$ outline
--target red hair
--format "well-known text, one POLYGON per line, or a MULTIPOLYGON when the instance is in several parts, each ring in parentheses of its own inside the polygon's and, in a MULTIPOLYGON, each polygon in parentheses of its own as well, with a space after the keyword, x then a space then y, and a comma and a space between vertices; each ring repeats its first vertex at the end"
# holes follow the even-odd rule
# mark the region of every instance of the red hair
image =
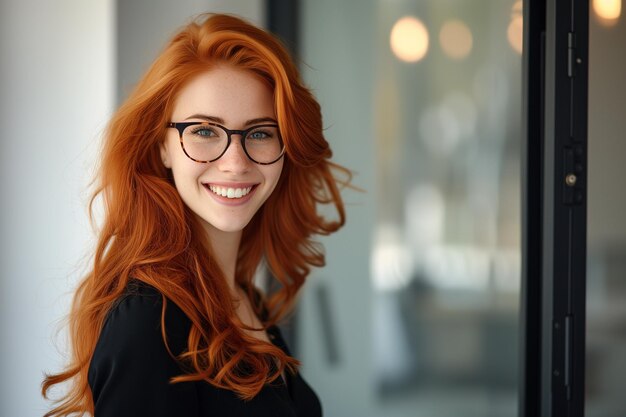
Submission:
POLYGON ((113 304, 124 292, 129 280, 138 279, 158 289, 164 296, 162 319, 163 326, 167 298, 177 304, 192 322, 187 351, 179 357, 192 372, 174 378, 172 383, 204 380, 217 387, 233 390, 243 399, 251 399, 268 383, 275 380, 286 369, 294 373, 299 363, 280 349, 246 334, 244 325, 237 319, 226 281, 212 254, 208 240, 193 212, 184 205, 158 153, 177 93, 193 76, 222 63, 253 72, 267 81, 273 90, 278 124, 287 150, 280 180, 272 194, 244 229, 239 250, 235 280, 248 292, 259 317, 263 309, 268 312, 263 323, 266 328, 274 324, 288 313, 312 266, 324 266, 323 250, 310 238, 316 234, 325 235, 335 231, 345 223, 345 214, 338 186, 349 182, 350 172, 330 161, 331 151, 323 135, 320 106, 301 80, 297 69, 283 46, 271 35, 236 17, 225 15, 202 15, 175 35, 126 101, 113 116, 106 133, 97 186, 90 203, 90 212, 96 199, 102 197, 105 211, 91 270, 81 282, 75 294, 69 318, 69 333, 71 341, 71 360, 64 372, 47 376, 41 386, 44 397, 52 385, 70 380, 71 384, 68 392, 46 416, 64 416, 74 413, 93 413, 94 406, 87 378, 89 364, 106 317, 113 304), (252 282, 262 258, 280 286, 269 298, 260 297, 252 282), (334 204, 339 218, 331 222, 317 214, 316 205, 334 204), (235 372, 241 364, 255 371, 244 377, 235 372), (337 171, 347 179, 344 183, 336 178, 337 171), (280 365, 272 372, 269 359, 280 365))

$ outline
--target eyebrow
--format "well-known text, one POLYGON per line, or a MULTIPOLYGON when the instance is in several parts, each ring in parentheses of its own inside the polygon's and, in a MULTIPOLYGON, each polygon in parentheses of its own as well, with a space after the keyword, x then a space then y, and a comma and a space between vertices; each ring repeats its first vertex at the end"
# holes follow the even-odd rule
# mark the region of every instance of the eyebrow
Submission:
MULTIPOLYGON (((225 123, 224 119, 220 118, 220 117, 202 114, 193 114, 184 120, 197 119, 201 119, 212 122, 217 123, 224 125, 225 123)), ((274 118, 268 117, 261 117, 257 118, 251 119, 245 122, 243 126, 248 126, 256 124, 265 123, 269 122, 272 123, 277 124, 277 122, 274 118)))

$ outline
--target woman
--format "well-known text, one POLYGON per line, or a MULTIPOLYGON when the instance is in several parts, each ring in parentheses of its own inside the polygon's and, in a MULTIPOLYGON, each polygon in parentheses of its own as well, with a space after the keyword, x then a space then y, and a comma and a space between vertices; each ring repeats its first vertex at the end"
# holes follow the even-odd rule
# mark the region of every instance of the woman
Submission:
POLYGON ((71 360, 65 372, 46 376, 42 390, 44 396, 53 385, 69 380, 71 389, 46 416, 90 413, 99 416, 320 416, 322 411, 317 397, 297 371, 298 361, 290 356, 276 324, 289 310, 311 267, 324 265, 324 255, 310 237, 334 232, 345 222, 344 209, 333 170, 349 176, 349 172, 329 161, 332 152, 323 136, 320 107, 303 83, 283 46, 269 34, 237 18, 224 15, 205 15, 183 28, 169 44, 112 119, 106 133, 98 186, 90 204, 101 195, 105 211, 92 269, 78 287, 70 314, 71 360), (252 283, 261 260, 279 284, 271 296, 265 297, 252 283), (338 221, 327 221, 316 213, 317 204, 333 204, 338 212, 338 221))

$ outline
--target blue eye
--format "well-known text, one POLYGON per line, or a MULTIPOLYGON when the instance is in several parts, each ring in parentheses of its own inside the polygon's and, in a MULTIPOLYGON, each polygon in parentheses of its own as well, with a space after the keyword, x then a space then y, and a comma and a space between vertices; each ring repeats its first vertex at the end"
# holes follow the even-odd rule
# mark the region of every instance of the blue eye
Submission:
POLYGON ((251 139, 264 139, 269 137, 271 136, 267 133, 263 131, 255 131, 253 132, 252 132, 247 136, 251 139))
POLYGON ((212 129, 204 126, 198 126, 193 129, 191 133, 198 136, 205 137, 212 137, 217 136, 216 132, 212 129))
POLYGON ((278 136, 278 132, 277 127, 271 126, 263 126, 250 131, 247 135, 246 139, 250 141, 261 142, 273 142, 278 136))

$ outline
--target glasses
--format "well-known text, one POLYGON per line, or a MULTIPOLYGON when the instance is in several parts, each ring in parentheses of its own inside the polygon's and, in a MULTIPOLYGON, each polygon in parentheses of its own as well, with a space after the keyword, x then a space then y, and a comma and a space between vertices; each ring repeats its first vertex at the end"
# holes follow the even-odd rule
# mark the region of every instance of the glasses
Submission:
POLYGON ((194 122, 167 123, 167 128, 174 128, 178 130, 182 149, 186 156, 194 161, 202 163, 214 162, 224 155, 230 145, 232 135, 240 135, 242 148, 249 159, 257 164, 266 165, 272 164, 278 161, 284 153, 285 148, 277 125, 273 124, 256 125, 244 130, 232 130, 218 124, 210 122, 194 122))

